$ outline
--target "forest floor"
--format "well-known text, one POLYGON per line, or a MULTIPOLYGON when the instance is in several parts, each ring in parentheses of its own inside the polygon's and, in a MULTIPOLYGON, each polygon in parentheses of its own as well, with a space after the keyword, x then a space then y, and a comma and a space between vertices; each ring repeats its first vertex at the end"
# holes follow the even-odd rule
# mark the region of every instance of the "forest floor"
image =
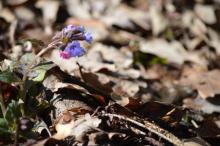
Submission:
POLYGON ((165 145, 190 146, 220 146, 220 1, 214 0, 90 0, 0 0, 0 101, 1 105, 0 116, 0 145, 20 145, 24 146, 59 145, 87 145, 91 146, 98 145, 125 145, 140 146, 144 145, 161 146, 165 145), (66 25, 82 28, 79 35, 88 35, 87 32, 92 35, 93 41, 78 37, 78 32, 72 32, 77 38, 86 41, 80 41, 81 49, 85 48, 85 52, 77 56, 62 56, 69 42, 76 39, 65 34, 66 25))

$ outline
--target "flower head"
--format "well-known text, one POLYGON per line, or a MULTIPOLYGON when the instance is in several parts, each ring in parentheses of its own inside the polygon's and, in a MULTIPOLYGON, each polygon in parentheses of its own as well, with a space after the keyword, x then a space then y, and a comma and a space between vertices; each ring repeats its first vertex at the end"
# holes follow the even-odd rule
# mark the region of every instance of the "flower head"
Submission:
POLYGON ((67 59, 71 57, 80 57, 84 55, 85 53, 85 49, 81 47, 79 42, 75 41, 72 41, 72 42, 68 44, 64 50, 64 51, 61 52, 60 55, 62 58, 67 59))
POLYGON ((60 56, 65 59, 69 59, 71 57, 80 57, 84 55, 85 53, 85 49, 81 47, 79 41, 86 41, 87 43, 91 43, 93 39, 92 34, 88 32, 86 32, 83 26, 67 25, 69 26, 64 27, 62 31, 56 36, 55 35, 54 40, 57 40, 62 42, 62 44, 58 46, 62 51, 60 52, 60 56))

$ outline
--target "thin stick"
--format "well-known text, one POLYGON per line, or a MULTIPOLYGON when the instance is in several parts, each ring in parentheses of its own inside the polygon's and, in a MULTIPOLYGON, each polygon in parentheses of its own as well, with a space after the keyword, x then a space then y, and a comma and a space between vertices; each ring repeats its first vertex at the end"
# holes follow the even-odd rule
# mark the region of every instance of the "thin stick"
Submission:
POLYGON ((110 117, 110 119, 114 118, 114 117, 118 118, 122 120, 124 120, 139 126, 140 127, 141 127, 148 130, 153 133, 157 135, 174 144, 175 145, 180 146, 184 146, 184 144, 181 140, 171 133, 164 129, 163 129, 156 125, 148 121, 144 121, 144 124, 141 123, 134 120, 130 118, 119 115, 107 113, 103 113, 102 116, 106 116, 110 117))

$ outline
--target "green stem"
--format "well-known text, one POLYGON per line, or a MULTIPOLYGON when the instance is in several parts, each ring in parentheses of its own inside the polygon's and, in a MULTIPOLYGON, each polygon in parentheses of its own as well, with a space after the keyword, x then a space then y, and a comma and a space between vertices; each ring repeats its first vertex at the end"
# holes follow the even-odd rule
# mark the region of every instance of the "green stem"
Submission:
MULTIPOLYGON (((22 79, 23 84, 20 87, 21 91, 20 89, 21 93, 20 91, 20 97, 23 99, 24 105, 26 104, 26 92, 27 94, 26 84, 28 76, 28 73, 31 71, 32 67, 38 58, 40 57, 48 51, 53 48, 54 48, 54 45, 60 42, 54 42, 50 44, 46 47, 47 48, 42 49, 35 57, 27 66, 27 69, 26 69, 22 79)), ((25 113, 25 106, 23 106, 22 109, 24 115, 25 113)))
POLYGON ((15 146, 19 146, 18 142, 19 136, 19 122, 17 120, 16 125, 15 137, 14 144, 15 146))
POLYGON ((3 115, 5 118, 6 108, 3 97, 1 89, 0 90, 0 99, 1 105, 0 103, 1 107, 1 110, 3 114, 3 115))

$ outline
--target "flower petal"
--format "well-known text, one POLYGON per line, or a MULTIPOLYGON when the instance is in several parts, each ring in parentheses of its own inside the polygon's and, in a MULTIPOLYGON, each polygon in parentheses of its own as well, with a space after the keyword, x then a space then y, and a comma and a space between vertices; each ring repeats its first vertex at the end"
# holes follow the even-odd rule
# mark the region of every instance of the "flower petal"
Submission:
POLYGON ((85 53, 85 49, 81 47, 75 47, 71 52, 71 56, 74 57, 80 57, 84 55, 85 53))
POLYGON ((85 41, 88 41, 86 42, 91 43, 93 39, 92 34, 90 32, 86 32, 84 35, 85 37, 85 41))
POLYGON ((69 53, 71 57, 79 57, 84 55, 85 53, 85 49, 81 47, 79 42, 75 41, 74 41, 70 43, 69 43, 65 49, 64 51, 68 52, 69 53))
POLYGON ((60 53, 60 57, 65 58, 63 59, 68 59, 72 56, 71 55, 69 52, 65 51, 61 51, 60 53))

